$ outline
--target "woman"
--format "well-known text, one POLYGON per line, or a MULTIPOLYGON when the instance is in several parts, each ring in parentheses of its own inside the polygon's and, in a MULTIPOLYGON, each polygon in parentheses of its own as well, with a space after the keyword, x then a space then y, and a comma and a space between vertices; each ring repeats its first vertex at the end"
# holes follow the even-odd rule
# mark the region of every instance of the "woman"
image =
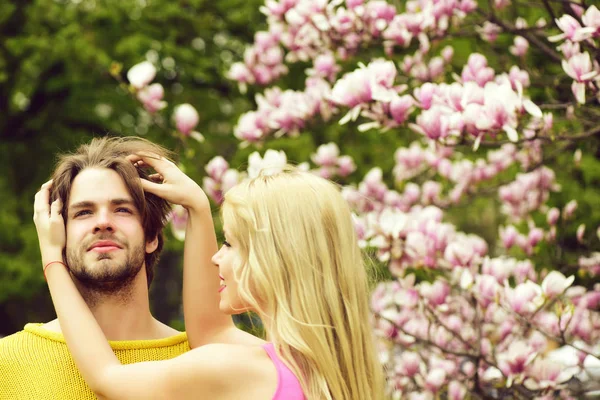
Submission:
MULTIPOLYGON (((76 288, 62 259, 65 237, 60 200, 54 201, 49 207, 49 184, 44 186, 36 198, 34 218, 40 241, 44 270, 61 327, 74 360, 91 389, 102 399, 310 399, 345 399, 378 400, 383 398, 383 380, 369 325, 367 278, 361 254, 356 242, 350 211, 335 185, 312 174, 291 170, 262 176, 238 185, 226 194, 222 209, 225 243, 212 258, 215 279, 221 278, 219 309, 226 314, 235 314, 251 310, 261 316, 269 342, 240 340, 238 344, 206 344, 172 360, 121 365, 109 346, 104 335, 76 288)), ((147 153, 128 157, 138 168, 151 167, 157 172, 151 181, 140 179, 142 189, 188 208, 192 226, 213 230, 208 199, 200 187, 168 160, 147 153)), ((203 310, 204 300, 214 293, 193 292, 186 281, 184 289, 186 325, 214 310, 203 310)), ((191 346, 209 342, 210 327, 187 329, 191 346)), ((191 268, 197 267, 187 252, 184 258, 184 280, 196 276, 191 268)), ((196 249, 211 248, 205 243, 197 243, 196 249)), ((213 235, 195 236, 215 240, 213 235)), ((199 260, 209 260, 205 253, 199 260)))

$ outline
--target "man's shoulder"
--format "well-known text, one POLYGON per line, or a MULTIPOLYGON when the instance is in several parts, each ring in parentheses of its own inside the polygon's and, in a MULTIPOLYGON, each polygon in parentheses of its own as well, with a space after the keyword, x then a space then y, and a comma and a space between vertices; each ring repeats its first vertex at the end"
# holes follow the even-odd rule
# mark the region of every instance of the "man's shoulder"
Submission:
MULTIPOLYGON (((0 349, 10 347, 12 347, 19 344, 27 333, 24 329, 20 331, 16 332, 7 336, 3 337, 0 338, 0 349)), ((1 357, 2 353, 0 350, 0 355, 1 357)))
POLYGON ((12 356, 16 351, 22 356, 27 354, 30 352, 35 350, 36 345, 34 339, 36 335, 31 331, 36 329, 40 324, 27 324, 23 330, 16 332, 5 337, 0 338, 0 359, 5 359, 12 356))

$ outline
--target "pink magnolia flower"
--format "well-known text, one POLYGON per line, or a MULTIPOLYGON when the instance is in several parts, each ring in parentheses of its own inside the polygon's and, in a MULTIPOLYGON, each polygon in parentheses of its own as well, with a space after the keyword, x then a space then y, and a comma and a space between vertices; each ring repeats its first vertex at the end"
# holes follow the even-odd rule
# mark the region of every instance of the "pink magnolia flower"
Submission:
POLYGON ((488 67, 487 60, 482 54, 474 53, 469 56, 467 63, 463 69, 461 76, 464 82, 472 81, 477 83, 480 87, 484 87, 486 83, 494 79, 495 73, 492 68, 488 67))
POLYGON ((453 47, 449 46, 445 46, 442 50, 441 55, 443 59, 446 63, 450 63, 452 60, 454 54, 454 50, 453 47))
POLYGON ((508 376, 512 376, 519 375, 525 372, 526 368, 533 360, 536 354, 531 347, 522 341, 513 341, 510 345, 507 351, 498 356, 501 370, 508 376))
POLYGON ((400 357, 400 361, 398 364, 400 367, 400 371, 404 376, 408 377, 412 377, 416 375, 420 370, 421 359, 418 354, 410 351, 404 351, 400 357))
POLYGON ((199 116, 197 110, 191 105, 187 103, 179 105, 175 108, 173 116, 176 124, 177 129, 186 136, 189 136, 197 125, 199 121, 199 116))
POLYGON ((151 84, 153 85, 146 86, 141 89, 136 93, 136 97, 141 101, 144 107, 148 112, 153 113, 166 107, 167 103, 162 100, 164 96, 164 89, 162 85, 158 83, 151 84))
POLYGON ((599 71, 595 71, 589 53, 585 52, 578 54, 574 55, 567 61, 563 60, 562 63, 563 68, 568 75, 575 80, 579 82, 585 82, 589 81, 597 75, 599 71))
POLYGON ((600 275, 600 252, 595 252, 588 256, 587 257, 583 256, 579 257, 578 264, 581 270, 587 271, 590 275, 595 276, 600 275))
POLYGON ((507 7, 507 6, 511 4, 511 0, 494 0, 494 4, 496 9, 499 10, 501 10, 507 7))
POLYGON ((447 113, 439 107, 432 107, 431 109, 423 111, 416 119, 416 124, 409 124, 409 127, 416 132, 420 133, 433 140, 445 139, 450 134, 450 122, 447 116, 447 113))
POLYGON ((415 89, 414 94, 415 99, 418 101, 420 108, 427 110, 431 108, 433 104, 434 96, 436 93, 436 85, 428 82, 415 89))
POLYGON ((336 165, 339 155, 339 149, 337 145, 333 143, 323 144, 317 148, 317 153, 311 156, 312 161, 319 166, 332 166, 336 165))
POLYGON ((268 126, 268 113, 262 112, 250 111, 241 116, 234 130, 234 135, 242 141, 251 143, 258 142, 266 136, 270 129, 268 126))
POLYGON ((517 237, 519 233, 513 225, 510 225, 504 228, 501 227, 499 232, 503 245, 506 249, 510 249, 513 245, 515 245, 517 237))
POLYGON ((563 217, 564 219, 568 219, 572 217, 578 206, 578 204, 576 200, 570 200, 565 206, 563 210, 563 217))
POLYGON ((527 367, 527 374, 529 379, 526 382, 526 386, 535 390, 553 388, 564 381, 568 380, 570 378, 560 373, 564 370, 564 365, 548 359, 543 359, 537 358, 532 364, 527 367))
POLYGON ((133 87, 137 89, 141 89, 153 80, 156 74, 156 69, 152 63, 148 61, 145 61, 140 63, 133 66, 127 73, 127 77, 130 83, 133 87))
POLYGON ((563 293, 573 282, 575 277, 571 275, 568 279, 561 273, 557 271, 552 271, 543 279, 541 286, 543 294, 548 298, 553 298, 563 293))
POLYGON ((433 306, 437 306, 446 303, 447 298, 450 293, 450 287, 447 283, 440 280, 436 280, 433 284, 426 282, 421 283, 419 287, 420 294, 433 306))
POLYGON ((512 275, 515 269, 516 265, 516 260, 514 259, 505 257, 493 258, 486 257, 483 262, 481 271, 483 275, 489 275, 495 278, 498 284, 502 284, 512 275))
POLYGON ((526 39, 521 36, 516 36, 514 39, 514 44, 509 49, 511 53, 512 54, 518 57, 522 57, 525 56, 529 48, 529 43, 526 39))
POLYGON ((225 172, 229 169, 229 165, 225 159, 221 156, 216 156, 208 162, 206 166, 205 165, 205 170, 211 178, 216 180, 220 180, 225 172))
POLYGON ((234 80, 242 84, 253 84, 255 81, 254 76, 245 64, 241 62, 237 62, 232 64, 229 70, 226 75, 228 79, 234 80))
POLYGON ((576 232, 576 235, 578 242, 583 243, 584 236, 585 232, 585 224, 580 224, 576 232))
POLYGON ((326 53, 318 56, 314 61, 314 65, 311 71, 318 76, 322 77, 329 80, 333 82, 336 76, 340 69, 336 62, 334 55, 330 53, 326 53))
POLYGON ((530 260, 525 260, 516 263, 513 273, 515 277, 517 283, 522 283, 528 280, 534 282, 537 280, 535 271, 533 265, 530 260))
POLYGON ((527 281, 518 285, 513 289, 509 287, 505 287, 505 299, 511 310, 519 314, 529 314, 536 310, 541 304, 543 300, 541 299, 542 289, 536 283, 529 281, 527 281))
POLYGON ((596 29, 592 33, 593 36, 596 37, 600 36, 600 11, 595 5, 591 5, 585 12, 581 18, 583 23, 586 27, 596 29))
POLYGON ((458 381, 457 380, 453 380, 449 383, 448 388, 448 399, 451 400, 461 400, 465 399, 467 392, 467 390, 465 386, 458 381))
POLYGON ((425 387, 435 393, 441 389, 446 380, 446 373, 443 369, 439 368, 435 368, 430 370, 425 380, 425 387))
POLYGON ((331 94, 331 99, 334 103, 351 108, 363 103, 369 103, 372 99, 372 95, 371 80, 369 75, 369 71, 365 68, 360 68, 356 70, 346 74, 334 84, 331 94))
POLYGON ((517 81, 521 86, 522 88, 526 88, 530 86, 530 78, 528 72, 519 68, 518 66, 512 66, 509 71, 509 75, 508 76, 511 83, 511 87, 516 91, 518 90, 517 81))
POLYGON ((240 182, 240 174, 237 170, 233 169, 228 169, 223 175, 221 181, 221 189, 223 193, 225 193, 235 186, 240 182))
POLYGON ((463 241, 455 241, 449 244, 446 248, 444 252, 444 258, 450 262, 454 267, 466 267, 470 266, 474 259, 476 259, 476 252, 475 254, 472 244, 465 240, 463 241))
POLYGON ((580 48, 580 44, 576 42, 566 41, 564 43, 560 45, 557 49, 561 51, 562 52, 565 59, 569 59, 575 55, 580 54, 581 52, 580 48))
POLYGON ((575 18, 570 15, 566 14, 560 18, 555 20, 556 24, 563 33, 548 38, 548 40, 554 42, 562 40, 567 39, 573 42, 579 42, 589 37, 595 30, 595 28, 583 28, 575 18))
POLYGON ((479 34, 482 40, 492 43, 496 41, 498 37, 498 34, 502 31, 501 27, 489 21, 485 21, 482 27, 475 27, 476 30, 479 34))
POLYGON ((495 277, 488 275, 480 275, 476 277, 475 290, 474 292, 479 302, 483 308, 487 308, 491 303, 495 301, 496 297, 500 290, 500 287, 495 277))
POLYGON ((347 155, 345 155, 338 158, 337 163, 339 168, 338 170, 338 174, 343 177, 345 177, 349 175, 356 170, 356 165, 351 157, 347 155))
POLYGON ((405 95, 401 96, 395 95, 392 99, 389 106, 391 116, 397 124, 401 124, 406 121, 409 115, 412 111, 414 107, 415 103, 414 99, 409 95, 405 95))
POLYGON ((287 157, 284 151, 277 151, 272 149, 268 149, 262 158, 258 152, 251 153, 248 159, 248 166, 247 170, 249 179, 255 178, 261 173, 268 175, 282 171, 287 163, 287 157))
POLYGON ((547 213, 547 223, 551 226, 555 225, 557 222, 560 215, 560 211, 556 207, 552 207, 547 213))
POLYGON ((203 182, 202 187, 207 196, 213 200, 216 204, 221 204, 223 200, 223 193, 220 188, 220 184, 214 179, 210 177, 203 177, 203 182))
POLYGON ((171 222, 171 226, 173 235, 176 239, 181 241, 185 240, 185 236, 188 217, 188 212, 185 208, 180 205, 174 205, 172 209, 171 213, 169 217, 171 222))
POLYGON ((529 232, 527 238, 529 247, 534 247, 543 239, 544 235, 544 233, 542 229, 538 228, 532 228, 529 232))
POLYGON ((422 198, 421 200, 423 204, 435 204, 439 202, 442 189, 441 183, 433 181, 426 181, 422 186, 422 198))

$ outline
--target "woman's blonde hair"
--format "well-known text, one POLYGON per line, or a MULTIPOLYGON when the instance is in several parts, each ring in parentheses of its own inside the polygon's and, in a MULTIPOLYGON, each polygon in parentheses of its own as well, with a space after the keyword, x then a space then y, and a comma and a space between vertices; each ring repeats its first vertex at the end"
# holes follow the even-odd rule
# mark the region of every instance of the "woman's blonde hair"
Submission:
POLYGON ((383 370, 378 360, 370 323, 368 279, 362 253, 358 246, 350 210, 335 184, 317 176, 288 167, 284 172, 260 176, 240 184, 226 193, 222 211, 228 234, 237 240, 245 263, 235 271, 242 301, 265 317, 268 339, 274 343, 279 353, 300 380, 307 399, 364 400, 379 400, 383 398, 383 370))

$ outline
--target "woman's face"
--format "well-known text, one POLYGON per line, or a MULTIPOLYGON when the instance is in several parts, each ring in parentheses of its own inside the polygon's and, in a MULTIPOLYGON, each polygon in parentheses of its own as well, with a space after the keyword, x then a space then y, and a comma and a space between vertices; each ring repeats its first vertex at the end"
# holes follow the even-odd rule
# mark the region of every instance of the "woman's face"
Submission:
POLYGON ((220 297, 219 309, 226 314, 237 314, 248 311, 248 307, 244 305, 238 290, 238 283, 235 277, 235 271, 238 271, 244 263, 240 251, 239 243, 233 238, 227 234, 227 225, 224 225, 224 233, 225 239, 219 251, 212 257, 212 262, 219 268, 219 276, 221 280, 221 285, 219 289, 220 297))

